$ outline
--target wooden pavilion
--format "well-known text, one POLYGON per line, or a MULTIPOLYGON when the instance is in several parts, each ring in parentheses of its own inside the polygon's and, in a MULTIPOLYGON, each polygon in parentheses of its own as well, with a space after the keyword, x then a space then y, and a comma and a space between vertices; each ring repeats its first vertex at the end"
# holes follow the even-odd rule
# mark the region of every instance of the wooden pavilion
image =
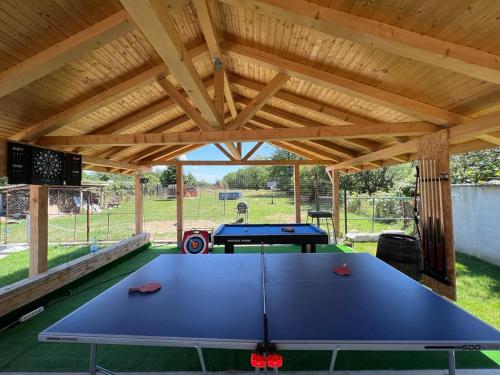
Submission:
MULTIPOLYGON (((448 155, 500 146, 500 1, 381 0, 377 1, 345 0, 255 0, 30 0, 0 2, 0 138, 10 140, 83 155, 84 169, 136 175, 136 236, 143 232, 142 218, 141 173, 154 165, 176 164, 178 184, 182 188, 182 165, 253 164, 279 163, 250 159, 264 141, 302 156, 306 160, 278 162, 295 168, 297 220, 300 220, 300 164, 320 164, 326 166, 333 183, 334 216, 338 219, 339 175, 419 160, 435 160, 440 174, 448 173, 448 155), (217 145, 228 161, 177 162, 176 157, 207 144, 217 145), (241 142, 258 142, 243 156, 241 142)), ((47 186, 31 186, 31 276, 47 270, 47 186)), ((449 283, 445 284, 428 277, 424 282, 451 298, 455 297, 454 255, 449 181, 442 182, 449 283)), ((0 148, 0 176, 6 175, 5 146, 0 148)), ((178 199, 178 238, 182 237, 182 199, 178 199)))

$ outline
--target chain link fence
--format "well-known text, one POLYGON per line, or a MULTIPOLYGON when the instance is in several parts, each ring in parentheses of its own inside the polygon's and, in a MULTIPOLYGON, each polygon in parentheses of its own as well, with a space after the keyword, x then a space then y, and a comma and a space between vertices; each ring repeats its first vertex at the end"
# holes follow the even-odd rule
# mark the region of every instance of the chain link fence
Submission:
MULTIPOLYGON (((49 187, 48 216, 48 239, 50 244, 75 244, 88 243, 94 239, 101 242, 112 241, 117 241, 132 235, 135 229, 134 204, 133 190, 124 194, 116 194, 105 186, 59 187, 49 187)), ((9 186, 0 190, 0 244, 27 244, 29 240, 29 198, 30 190, 28 186, 9 186)))
MULTIPOLYGON (((184 229, 199 228, 214 228, 223 223, 247 222, 252 223, 295 223, 295 217, 293 177, 286 176, 268 181, 260 181, 256 179, 240 179, 210 184, 186 185, 184 189, 184 229), (238 212, 237 207, 243 201, 249 209, 244 213, 238 212)), ((135 230, 135 215, 133 186, 117 193, 106 186, 85 186, 81 187, 49 187, 49 244, 86 244, 95 239, 101 243, 115 242, 133 235, 135 230)), ((403 230, 409 234, 414 234, 413 211, 413 199, 409 197, 371 196, 358 196, 348 195, 346 200, 342 191, 340 202, 340 233, 356 232, 379 233, 384 230, 394 229, 403 230)), ((144 188, 144 230, 151 233, 155 241, 175 241, 177 228, 176 211, 176 185, 165 186, 146 184, 144 188)), ((0 190, 0 244, 27 244, 29 240, 29 186, 11 186, 0 190)), ((301 222, 318 222, 311 216, 310 211, 332 212, 332 187, 329 180, 301 177, 301 222)))

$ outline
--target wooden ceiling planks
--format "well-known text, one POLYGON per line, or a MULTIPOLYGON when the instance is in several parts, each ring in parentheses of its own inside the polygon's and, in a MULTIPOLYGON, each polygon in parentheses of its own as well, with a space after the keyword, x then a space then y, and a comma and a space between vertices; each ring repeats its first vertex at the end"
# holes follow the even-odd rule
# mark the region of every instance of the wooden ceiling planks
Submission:
MULTIPOLYGON (((171 24, 170 34, 181 42, 192 61, 191 74, 205 80, 202 85, 211 106, 213 78, 210 43, 220 42, 230 89, 240 109, 249 104, 278 73, 293 73, 282 88, 266 96, 264 105, 253 117, 289 128, 320 125, 330 127, 348 123, 406 122, 426 120, 447 126, 469 121, 473 118, 500 111, 500 88, 495 84, 393 53, 342 38, 327 30, 320 31, 307 27, 307 20, 292 22, 283 15, 271 16, 240 6, 247 1, 205 0, 168 2, 164 13, 171 24), (210 8, 213 18, 200 16, 196 13, 210 8)), ((139 113, 170 98, 157 83, 147 82, 121 97, 113 97, 82 112, 74 112, 80 104, 100 100, 105 92, 164 62, 140 30, 133 29, 67 63, 41 78, 0 98, 0 137, 10 137, 44 121, 53 136, 75 136, 98 132, 109 126, 113 133, 130 134, 152 132, 185 114, 176 104, 168 105, 156 114, 131 120, 139 113), (52 128, 49 119, 63 115, 66 110, 77 115, 52 128)), ((500 6, 496 0, 452 0, 445 2, 430 0, 381 0, 376 2, 320 0, 314 3, 417 33, 500 56, 499 24, 500 6)), ((61 1, 32 2, 4 1, 0 6, 0 32, 0 75, 18 64, 124 10, 121 3, 113 0, 61 1)), ((395 145, 412 137, 396 139, 384 134, 363 137, 333 140, 331 144, 315 140, 287 141, 287 147, 317 147, 325 153, 336 147, 337 155, 343 159, 395 145)), ((120 146, 92 145, 78 150, 88 155, 99 155, 124 160, 142 152, 150 146, 120 146)), ((455 151, 498 145, 498 135, 479 133, 453 145, 455 151)), ((168 79, 177 88, 186 85, 186 78, 176 73, 168 79)), ((192 121, 171 129, 176 132, 189 131, 194 127, 192 121)), ((395 155, 400 163, 408 158, 395 155)))

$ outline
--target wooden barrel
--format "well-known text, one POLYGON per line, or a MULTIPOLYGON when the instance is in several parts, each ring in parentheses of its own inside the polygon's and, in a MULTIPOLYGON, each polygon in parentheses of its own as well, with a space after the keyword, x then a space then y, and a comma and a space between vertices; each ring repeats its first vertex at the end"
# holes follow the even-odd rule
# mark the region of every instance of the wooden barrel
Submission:
POLYGON ((412 278, 418 281, 421 281, 422 260, 420 248, 420 241, 414 237, 406 235, 385 233, 379 235, 376 257, 380 259, 412 278))

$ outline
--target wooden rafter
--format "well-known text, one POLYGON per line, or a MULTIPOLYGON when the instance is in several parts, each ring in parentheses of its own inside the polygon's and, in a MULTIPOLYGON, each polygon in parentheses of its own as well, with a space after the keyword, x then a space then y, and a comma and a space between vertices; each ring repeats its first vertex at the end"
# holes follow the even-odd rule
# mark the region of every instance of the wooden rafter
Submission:
MULTIPOLYGON (((500 113, 493 114, 481 117, 465 124, 459 125, 443 131, 449 132, 449 141, 451 145, 457 144, 461 141, 476 137, 476 136, 489 133, 500 130, 500 113)), ((376 160, 387 159, 392 156, 411 153, 416 153, 417 147, 418 137, 404 143, 360 156, 335 165, 332 167, 335 169, 344 169, 361 164, 365 164, 376 160)))
POLYGON ((262 142, 257 142, 245 155, 242 159, 242 160, 247 161, 252 157, 255 153, 264 143, 262 142))
MULTIPOLYGON (((76 105, 54 115, 14 135, 11 139, 21 141, 32 141, 38 138, 70 124, 86 115, 114 102, 126 96, 144 86, 156 81, 165 75, 166 67, 162 64, 149 69, 148 70, 122 82, 76 105)), ((119 122, 118 127, 122 129, 128 125, 119 122)))
POLYGON ((289 78, 286 74, 282 73, 277 73, 275 77, 261 90, 257 96, 250 101, 243 111, 241 111, 235 119, 225 128, 231 130, 240 128, 244 126, 253 116, 256 112, 260 110, 275 93, 282 88, 289 78))
POLYGON ((185 47, 179 37, 173 23, 168 14, 165 4, 162 0, 149 0, 145 1, 129 0, 121 0, 121 2, 132 18, 156 51, 166 64, 175 78, 188 94, 194 104, 213 129, 221 129, 222 125, 219 120, 213 104, 191 60, 185 47))
POLYGON ((101 159, 88 156, 83 156, 82 163, 96 166, 107 167, 115 168, 126 169, 137 171, 147 171, 150 169, 130 163, 113 161, 108 159, 101 159))
POLYGON ((217 143, 215 143, 214 146, 223 154, 230 160, 235 160, 235 158, 221 145, 217 143))
POLYGON ((193 107, 177 88, 170 83, 167 78, 158 82, 160 86, 164 89, 173 101, 189 116, 201 130, 209 130, 212 128, 208 122, 198 111, 197 109, 193 107))
POLYGON ((0 73, 0 97, 6 96, 10 93, 27 85, 34 81, 43 77, 58 69, 67 63, 72 61, 109 42, 133 30, 136 26, 129 19, 128 15, 125 11, 121 11, 77 33, 22 62, 0 73))
MULTIPOLYGON (((192 120, 186 115, 182 115, 174 119, 163 124, 159 125, 152 129, 147 132, 152 133, 161 133, 173 130, 177 127, 184 126, 192 120)), ((109 150, 98 155, 101 157, 110 157, 119 159, 122 155, 128 151, 129 147, 125 146, 117 147, 117 148, 113 147, 114 150, 110 155, 109 150)))
MULTIPOLYGON (((332 118, 347 124, 357 123, 370 125, 376 123, 376 122, 355 114, 344 111, 329 105, 287 92, 283 90, 279 90, 273 97, 286 103, 303 108, 309 111, 315 112, 332 118)), ((258 92, 266 86, 262 84, 242 77, 230 74, 231 84, 258 92)), ((381 147, 376 142, 360 139, 351 139, 348 142, 365 149, 368 151, 373 151, 381 147)), ((397 141, 401 140, 398 138, 393 138, 397 141)))
MULTIPOLYGON (((328 141, 322 140, 303 140, 308 146, 304 145, 305 148, 309 150, 314 150, 318 151, 317 154, 319 154, 323 157, 330 158, 334 158, 338 161, 338 158, 352 158, 358 156, 358 153, 350 149, 340 146, 328 141)), ((251 121, 261 128, 268 129, 286 129, 287 127, 265 119, 257 117, 251 121)))
POLYGON ((140 161, 139 164, 149 165, 162 165, 162 161, 163 162, 174 159, 182 155, 199 148, 203 145, 186 145, 175 151, 164 153, 162 154, 158 153, 147 159, 140 161))
MULTIPOLYGON (((287 0, 240 0, 237 4, 270 16, 295 24, 306 26, 334 36, 353 41, 394 54, 473 77, 482 80, 500 84, 500 57, 484 51, 446 41, 397 27, 381 22, 301 0, 295 0, 291 2, 287 0)), ((234 4, 231 0, 222 0, 222 1, 234 4)))
POLYGON ((179 133, 152 133, 111 135, 104 137, 97 135, 71 136, 49 136, 40 138, 37 144, 49 146, 124 145, 147 144, 202 144, 241 141, 295 140, 306 139, 312 140, 330 138, 355 138, 362 134, 369 136, 376 136, 385 134, 402 135, 422 135, 437 131, 436 126, 423 122, 405 122, 401 123, 382 123, 371 126, 359 125, 346 125, 331 127, 324 126, 320 127, 276 129, 262 130, 258 132, 238 130, 230 131, 197 132, 179 133))
POLYGON ((219 44, 220 36, 214 24, 212 12, 206 0, 193 0, 192 3, 195 9, 199 22, 202 31, 206 41, 210 55, 211 55, 212 59, 216 59, 214 62, 214 70, 219 71, 222 76, 223 90, 229 109, 234 119, 237 115, 237 111, 229 84, 229 78, 224 64, 223 63, 222 55, 219 44))
POLYGON ((225 42, 223 45, 223 50, 230 55, 261 65, 277 69, 293 77, 314 83, 324 87, 330 88, 336 91, 374 103, 439 125, 448 126, 461 123, 467 120, 467 117, 406 97, 331 73, 278 56, 240 44, 225 42))

